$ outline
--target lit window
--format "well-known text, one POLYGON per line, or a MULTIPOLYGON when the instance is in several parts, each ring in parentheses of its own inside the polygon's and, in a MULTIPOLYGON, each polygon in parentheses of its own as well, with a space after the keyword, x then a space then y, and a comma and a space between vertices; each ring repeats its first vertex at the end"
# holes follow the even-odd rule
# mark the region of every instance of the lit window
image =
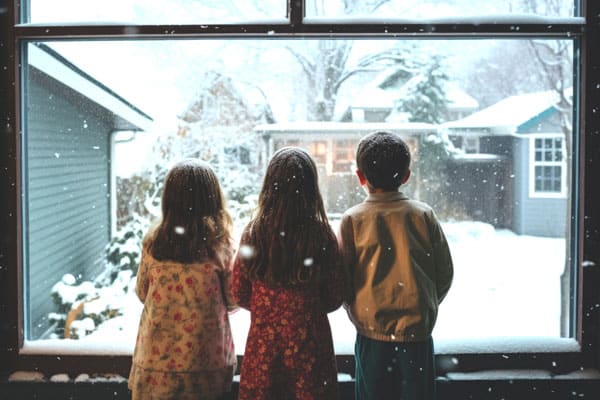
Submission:
POLYGON ((332 141, 333 145, 333 149, 332 153, 333 161, 333 167, 332 172, 337 173, 353 174, 354 172, 352 167, 355 162, 355 153, 357 142, 349 140, 337 140, 335 139, 332 141))

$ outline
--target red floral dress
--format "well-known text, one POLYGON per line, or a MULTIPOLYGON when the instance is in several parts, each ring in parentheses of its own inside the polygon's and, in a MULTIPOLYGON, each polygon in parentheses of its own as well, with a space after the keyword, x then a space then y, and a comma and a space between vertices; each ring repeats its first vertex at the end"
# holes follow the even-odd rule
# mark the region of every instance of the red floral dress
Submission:
POLYGON ((340 306, 342 301, 342 278, 338 268, 333 266, 328 272, 322 274, 323 282, 318 289, 270 287, 259 281, 250 281, 244 268, 238 259, 234 265, 233 278, 233 293, 239 305, 251 311, 251 323, 241 368, 239 400, 271 400, 278 399, 319 400, 338 399, 336 363, 330 327, 327 314, 340 306))
POLYGON ((231 272, 220 268, 211 262, 188 264, 156 260, 144 249, 137 277, 136 293, 144 304, 129 379, 129 387, 132 391, 132 399, 171 399, 175 400, 194 399, 217 399, 222 393, 230 390, 236 363, 236 359, 227 311, 235 306, 230 289, 231 272))

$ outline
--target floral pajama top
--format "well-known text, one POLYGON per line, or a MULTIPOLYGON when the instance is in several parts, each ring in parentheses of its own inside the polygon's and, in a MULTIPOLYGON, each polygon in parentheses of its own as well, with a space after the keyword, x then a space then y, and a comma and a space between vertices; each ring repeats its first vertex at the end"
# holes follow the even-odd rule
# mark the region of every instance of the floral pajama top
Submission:
POLYGON ((341 275, 336 267, 322 275, 323 283, 319 289, 270 287, 259 281, 250 281, 238 258, 234 266, 233 292, 240 306, 251 310, 251 324, 242 363, 239 392, 239 400, 272 400, 276 399, 321 400, 336 399, 338 396, 336 363, 330 327, 327 314, 341 306, 343 283, 341 275))
POLYGON ((129 387, 132 391, 133 399, 215 399, 223 393, 230 390, 236 359, 227 310, 236 307, 230 291, 231 272, 218 267, 212 262, 188 264, 156 260, 144 249, 137 277, 136 293, 144 305, 141 317, 129 381, 129 387))

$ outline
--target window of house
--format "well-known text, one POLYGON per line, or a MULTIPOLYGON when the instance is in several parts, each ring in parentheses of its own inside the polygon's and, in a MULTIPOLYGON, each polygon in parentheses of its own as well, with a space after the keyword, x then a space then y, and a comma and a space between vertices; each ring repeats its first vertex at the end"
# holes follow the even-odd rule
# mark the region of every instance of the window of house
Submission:
POLYGON ((537 137, 530 139, 530 145, 532 148, 533 156, 531 184, 533 188, 532 193, 533 196, 565 196, 565 175, 563 138, 554 136, 548 137, 537 137))
POLYGON ((464 137, 462 145, 463 151, 467 154, 475 154, 479 153, 479 137, 466 136, 468 137, 464 137))
POLYGON ((333 140, 333 149, 332 153, 333 159, 333 165, 332 172, 336 173, 353 174, 354 172, 352 167, 355 163, 355 154, 357 142, 350 140, 333 140))
POLYGON ((327 163, 328 144, 327 141, 310 141, 310 146, 309 150, 308 150, 314 159, 316 163, 319 167, 324 167, 327 163))
MULTIPOLYGON (((133 293, 141 237, 159 213, 161 183, 170 164, 183 157, 199 157, 213 164, 224 189, 239 233, 254 210, 266 161, 277 148, 293 145, 306 148, 320 166, 331 164, 332 178, 320 167, 322 193, 334 228, 344 210, 364 199, 364 192, 352 172, 356 144, 361 136, 375 130, 391 130, 412 143, 413 175, 404 190, 413 198, 430 203, 441 218, 454 257, 456 272, 454 287, 442 306, 434 335, 439 353, 538 353, 538 342, 557 352, 578 352, 579 245, 579 143, 581 51, 584 21, 572 2, 538 1, 540 7, 519 9, 512 1, 483 2, 475 12, 470 1, 444 1, 337 2, 336 8, 325 8, 324 2, 290 2, 289 17, 297 20, 305 10, 308 23, 294 26, 285 19, 287 2, 215 3, 204 8, 195 2, 179 1, 167 11, 157 2, 120 1, 89 8, 65 0, 48 7, 43 0, 25 2, 23 24, 10 31, 19 44, 14 51, 22 66, 15 91, 20 122, 18 178, 21 240, 13 252, 22 273, 19 308, 23 316, 21 354, 127 354, 132 351, 141 306, 133 293), (482 150, 478 138, 463 136, 465 153, 481 153, 481 157, 466 161, 445 135, 441 125, 450 121, 448 93, 426 89, 444 87, 427 79, 446 80, 478 100, 480 113, 511 97, 515 101, 500 115, 493 114, 476 122, 493 133, 482 150), (402 115, 402 121, 350 122, 345 133, 342 117, 352 112, 355 100, 380 106, 383 98, 389 100, 389 115, 402 115), (524 127, 529 120, 565 133, 560 136, 532 136, 529 157, 511 119, 517 114, 524 127), (543 211, 547 204, 535 203, 524 189, 530 181, 536 194, 562 194, 561 200, 551 205, 555 217, 550 225, 543 211), (381 22, 383 10, 406 10, 411 21, 381 22), (372 88, 392 71, 399 82, 379 91, 372 88), (256 126, 277 123, 282 128, 267 135, 257 135, 256 126), (369 3, 375 9, 368 24, 345 18, 366 14, 369 3), (454 22, 422 21, 433 9, 454 22), (474 20, 457 18, 466 10, 485 16, 474 20), (559 103, 571 89, 576 103, 559 103), (518 97, 525 93, 541 100, 535 103, 518 97), (123 140, 113 140, 121 132, 132 132, 123 140), (424 35, 432 26, 438 37, 424 35), (540 121, 551 109, 560 112, 540 121), (523 73, 515 75, 516 62, 523 73), (110 17, 116 24, 103 24, 110 17)), ((337 354, 352 354, 354 329, 341 309, 330 315, 337 354)), ((242 354, 249 318, 246 312, 231 315, 238 352, 242 354)))

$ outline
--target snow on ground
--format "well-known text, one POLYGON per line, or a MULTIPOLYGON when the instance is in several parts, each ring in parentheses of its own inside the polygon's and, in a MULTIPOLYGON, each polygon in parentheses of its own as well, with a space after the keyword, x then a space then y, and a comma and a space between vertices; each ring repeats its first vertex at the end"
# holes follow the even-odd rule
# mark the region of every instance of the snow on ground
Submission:
MULTIPOLYGON (((511 338, 521 338, 521 347, 535 342, 548 343, 554 349, 559 345, 566 350, 575 348, 577 344, 573 339, 560 339, 560 278, 565 262, 565 240, 560 238, 549 238, 517 235, 508 230, 496 230, 490 225, 477 222, 455 222, 442 224, 454 258, 455 276, 452 288, 441 306, 434 334, 438 352, 451 352, 457 346, 468 352, 469 339, 479 351, 484 351, 487 345, 491 351, 508 351, 520 341, 511 338)), ((56 354, 58 349, 61 354, 94 353, 130 354, 133 349, 142 306, 131 290, 120 298, 112 298, 125 311, 123 315, 100 324, 93 333, 80 340, 58 339, 25 342, 24 352, 31 354, 56 354)), ((329 314, 336 354, 352 354, 356 331, 348 319, 344 308, 329 314)), ((250 325, 250 313, 245 310, 238 310, 230 315, 237 353, 243 354, 246 336, 250 325)))

